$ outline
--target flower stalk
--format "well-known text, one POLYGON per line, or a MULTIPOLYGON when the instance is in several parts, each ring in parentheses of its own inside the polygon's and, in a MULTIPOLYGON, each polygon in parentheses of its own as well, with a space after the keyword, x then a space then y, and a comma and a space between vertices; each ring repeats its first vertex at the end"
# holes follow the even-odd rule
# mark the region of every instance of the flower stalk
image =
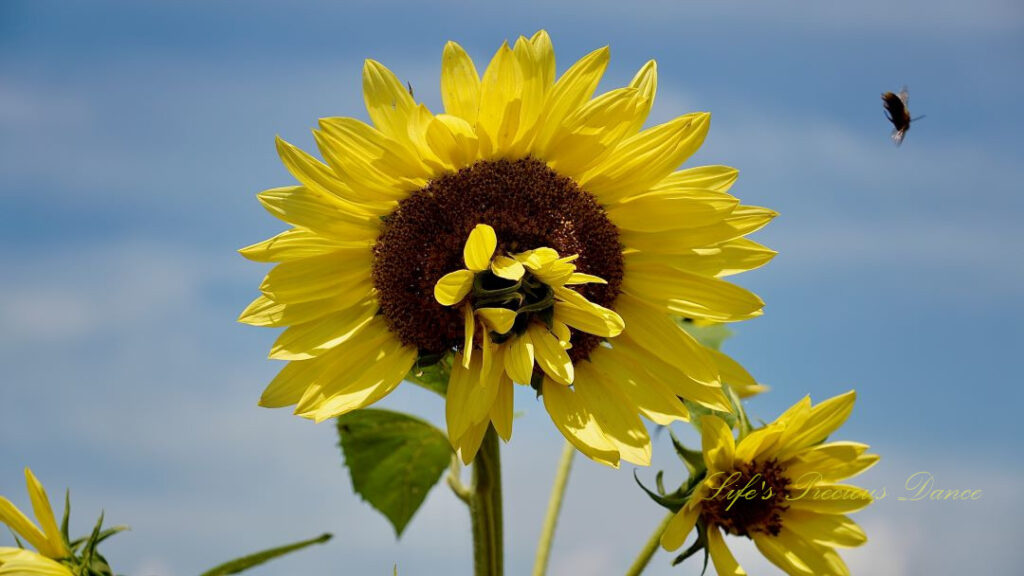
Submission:
POLYGON ((471 492, 469 499, 469 505, 472 525, 474 556, 474 576, 503 576, 503 528, 500 450, 497 432, 489 426, 473 465, 471 492))
POLYGON ((655 529, 635 559, 626 573, 626 576, 638 576, 643 573, 652 558, 659 548, 661 537, 670 522, 674 516, 674 512, 669 512, 655 529))
POLYGON ((566 488, 572 463, 576 450, 574 446, 567 441, 564 446, 556 473, 548 506, 537 549, 533 571, 533 576, 544 576, 546 572, 552 543, 566 488))

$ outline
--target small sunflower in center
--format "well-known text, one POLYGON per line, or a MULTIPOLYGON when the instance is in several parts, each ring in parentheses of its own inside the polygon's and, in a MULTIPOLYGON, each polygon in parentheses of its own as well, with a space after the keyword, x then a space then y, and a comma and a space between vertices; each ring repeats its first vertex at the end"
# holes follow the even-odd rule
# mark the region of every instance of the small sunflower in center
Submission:
POLYGON ((572 329, 599 337, 616 337, 624 328, 623 319, 613 311, 588 300, 570 286, 606 282, 597 276, 577 272, 573 262, 579 255, 561 257, 553 248, 543 247, 510 255, 494 255, 498 240, 492 227, 480 223, 470 234, 464 250, 466 268, 445 275, 435 284, 434 297, 442 305, 462 308, 464 312, 464 345, 462 349, 462 366, 470 367, 476 324, 481 324, 480 336, 484 367, 496 361, 513 381, 529 383, 540 390, 540 380, 545 377, 565 386, 572 385, 574 378, 573 361, 567 352, 571 347, 572 329), (535 372, 535 361, 540 370, 535 372))
POLYGON ((543 31, 498 49, 482 76, 461 46, 449 41, 442 56, 441 93, 445 113, 435 113, 416 101, 392 71, 372 60, 364 65, 363 88, 371 125, 351 118, 323 118, 314 134, 323 162, 279 139, 278 153, 300 185, 268 190, 258 196, 265 207, 294 228, 241 251, 249 259, 276 263, 240 320, 254 325, 287 327, 272 349, 271 358, 290 361, 262 395, 261 406, 295 406, 297 414, 320 421, 372 404, 393 391, 410 370, 449 355, 454 356, 446 401, 449 437, 465 462, 472 460, 487 429, 492 426, 507 441, 511 434, 514 384, 533 386, 560 432, 589 457, 616 467, 621 459, 647 465, 651 442, 640 415, 662 425, 689 417, 681 398, 719 411, 731 409, 720 383, 724 374, 745 373, 733 360, 702 346, 678 325, 681 318, 717 323, 741 321, 761 314, 762 300, 721 278, 764 265, 775 252, 744 238, 774 218, 772 210, 742 205, 728 191, 738 174, 731 167, 709 166, 676 170, 704 141, 711 117, 705 113, 688 114, 644 130, 658 84, 655 62, 645 64, 628 85, 593 97, 610 57, 607 47, 591 52, 558 76, 550 37, 543 31))

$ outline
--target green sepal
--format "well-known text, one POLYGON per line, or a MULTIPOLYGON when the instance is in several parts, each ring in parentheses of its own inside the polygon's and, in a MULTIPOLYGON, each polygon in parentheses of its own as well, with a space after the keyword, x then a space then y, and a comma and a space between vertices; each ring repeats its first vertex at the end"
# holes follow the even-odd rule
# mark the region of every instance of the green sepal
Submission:
POLYGON ((660 505, 676 513, 687 500, 686 495, 679 491, 671 494, 660 494, 650 490, 639 480, 636 469, 634 469, 634 478, 637 484, 647 493, 649 497, 660 505))
POLYGON ((443 396, 446 396, 451 367, 452 355, 446 354, 440 357, 421 354, 412 368, 406 376, 405 380, 443 396))
POLYGON ((705 468, 705 465, 702 452, 688 449, 680 441, 670 429, 669 431, 670 437, 677 454, 686 466, 692 477, 705 468))
POLYGON ((725 421, 730 428, 735 428, 738 421, 737 415, 732 413, 711 409, 683 398, 682 400, 690 414, 690 422, 698 432, 702 432, 701 417, 708 415, 714 415, 725 421))
POLYGON ((680 319, 678 323, 684 330, 706 347, 716 350, 720 350, 722 343, 733 335, 733 332, 723 324, 715 324, 704 326, 700 326, 693 322, 680 319))
POLYGON ((313 545, 325 543, 333 537, 330 533, 324 533, 318 537, 282 546, 269 549, 229 561, 202 573, 201 576, 219 576, 236 574, 265 563, 279 557, 305 548, 313 545))
POLYGON ((340 443, 355 491, 389 520, 399 537, 430 491, 451 463, 452 451, 447 436, 429 423, 405 414, 379 409, 361 409, 337 418, 340 443))
POLYGON ((704 550, 703 565, 701 575, 705 574, 708 566, 709 553, 707 547, 707 526, 702 522, 698 521, 696 526, 698 535, 696 541, 673 560, 671 565, 675 566, 683 562, 692 556, 700 550, 704 550))

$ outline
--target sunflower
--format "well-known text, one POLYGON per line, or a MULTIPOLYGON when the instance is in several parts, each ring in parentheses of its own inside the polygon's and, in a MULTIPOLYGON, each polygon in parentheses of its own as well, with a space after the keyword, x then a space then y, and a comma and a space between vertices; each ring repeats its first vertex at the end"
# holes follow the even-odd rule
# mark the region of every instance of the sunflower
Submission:
POLYGON ((845 514, 861 509, 872 502, 872 494, 861 488, 837 482, 865 471, 879 460, 879 455, 867 454, 868 445, 851 442, 823 442, 850 416, 856 393, 852 391, 812 406, 809 397, 804 398, 773 422, 748 434, 737 443, 729 426, 717 416, 705 416, 701 419, 705 476, 668 525, 660 541, 667 550, 678 549, 697 525, 718 575, 746 575, 724 543, 723 533, 751 538, 765 557, 788 574, 796 576, 849 575, 849 570, 836 552, 835 547, 855 547, 867 542, 866 534, 845 514))
POLYGON ((721 278, 765 264, 775 252, 744 238, 775 217, 769 209, 741 205, 728 191, 738 172, 714 165, 675 171, 704 141, 711 117, 705 113, 688 114, 642 130, 655 96, 658 68, 648 61, 628 85, 592 98, 610 58, 606 47, 586 55, 557 78, 551 38, 543 31, 500 47, 481 76, 461 46, 450 41, 443 50, 441 84, 444 113, 436 114, 417 102, 399 79, 380 63, 368 59, 363 70, 363 91, 371 125, 352 118, 324 118, 314 134, 323 162, 279 138, 278 153, 299 185, 262 191, 260 203, 293 228, 240 251, 251 260, 276 263, 261 285, 261 294, 241 315, 240 322, 284 328, 269 357, 289 362, 263 393, 260 404, 269 407, 296 406, 295 413, 319 421, 364 407, 391 393, 411 370, 454 354, 447 398, 449 437, 467 463, 490 425, 507 441, 511 433, 513 383, 535 387, 556 426, 576 447, 595 460, 617 467, 620 459, 646 465, 651 444, 640 414, 661 425, 689 417, 681 398, 719 411, 731 408, 721 386, 720 361, 677 325, 676 316, 728 323, 761 315, 762 300, 721 278))
POLYGON ((51 576, 72 576, 71 570, 56 560, 71 558, 71 553, 59 528, 44 488, 31 471, 26 468, 25 473, 27 489, 39 527, 35 524, 6 498, 0 496, 0 524, 6 525, 12 532, 32 545, 38 552, 20 548, 0 547, 0 575, 51 576))

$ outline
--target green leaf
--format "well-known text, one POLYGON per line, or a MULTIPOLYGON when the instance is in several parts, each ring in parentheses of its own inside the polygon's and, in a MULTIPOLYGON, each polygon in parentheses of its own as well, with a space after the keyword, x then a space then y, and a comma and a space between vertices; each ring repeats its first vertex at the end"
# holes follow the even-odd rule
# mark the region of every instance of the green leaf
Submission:
POLYGON ((229 561, 203 573, 201 576, 218 576, 236 574, 265 563, 271 560, 312 545, 325 543, 332 538, 332 534, 326 533, 314 538, 266 550, 229 561))
POLYGON ((405 414, 379 409, 362 409, 339 417, 337 424, 342 448, 355 491, 388 519, 399 537, 429 492, 450 464, 452 452, 446 435, 429 423, 405 414))
POLYGON ((723 324, 699 325, 691 321, 681 320, 679 322, 680 326, 703 345, 715 350, 719 350, 723 342, 727 339, 731 337, 733 333, 723 324))
POLYGON ((444 397, 446 395, 452 359, 452 355, 448 354, 438 359, 434 357, 421 357, 406 376, 405 380, 434 392, 444 397))

